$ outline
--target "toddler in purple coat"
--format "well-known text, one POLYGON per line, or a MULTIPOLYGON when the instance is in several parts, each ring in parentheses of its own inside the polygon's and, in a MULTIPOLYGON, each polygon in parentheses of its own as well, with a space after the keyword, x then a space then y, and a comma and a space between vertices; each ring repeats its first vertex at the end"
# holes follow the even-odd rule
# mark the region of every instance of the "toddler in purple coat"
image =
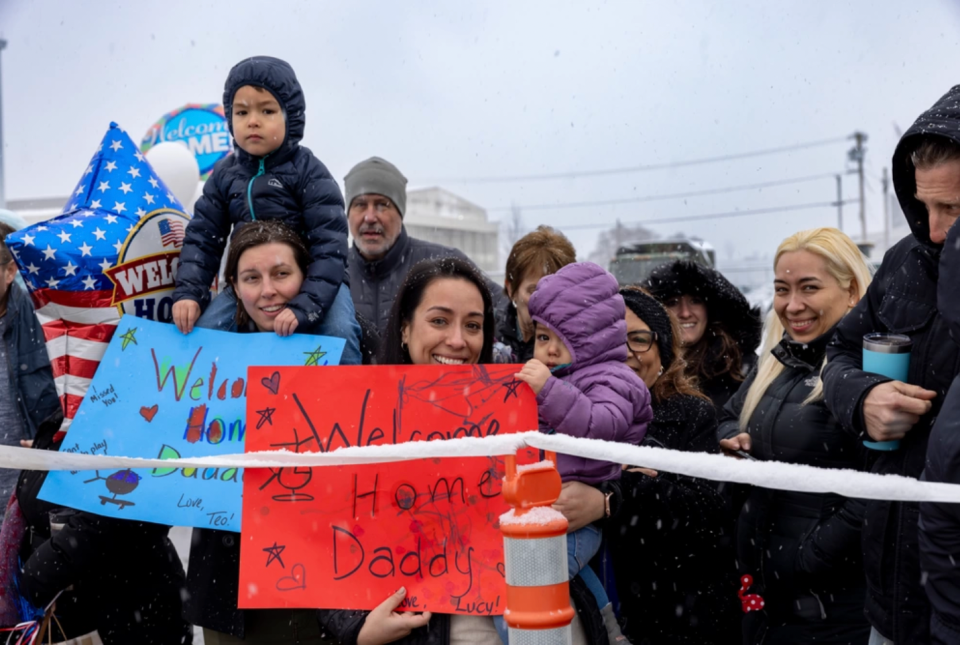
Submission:
MULTIPOLYGON (((527 362, 517 378, 529 384, 537 396, 541 431, 634 444, 640 443, 653 416, 648 388, 627 364, 627 342, 624 299, 618 293, 619 285, 611 274, 594 263, 573 263, 540 280, 528 304, 531 318, 536 324, 534 358, 527 362)), ((614 616, 597 577, 587 565, 600 546, 601 530, 592 524, 568 534, 568 567, 571 578, 579 573, 594 593, 608 623, 614 616)), ((592 485, 620 478, 621 464, 560 454, 557 466, 563 481, 579 481, 592 485)))

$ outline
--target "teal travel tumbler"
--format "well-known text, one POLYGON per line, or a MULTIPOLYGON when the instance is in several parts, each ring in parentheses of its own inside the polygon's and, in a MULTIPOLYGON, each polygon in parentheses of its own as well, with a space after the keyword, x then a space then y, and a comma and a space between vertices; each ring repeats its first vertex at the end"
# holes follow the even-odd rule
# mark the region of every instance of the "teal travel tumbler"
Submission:
MULTIPOLYGON (((880 333, 871 333, 865 335, 863 339, 863 370, 903 382, 907 382, 910 360, 912 341, 907 335, 880 333)), ((874 450, 889 451, 897 450, 900 445, 900 440, 882 441, 863 440, 863 444, 867 447, 874 450)))

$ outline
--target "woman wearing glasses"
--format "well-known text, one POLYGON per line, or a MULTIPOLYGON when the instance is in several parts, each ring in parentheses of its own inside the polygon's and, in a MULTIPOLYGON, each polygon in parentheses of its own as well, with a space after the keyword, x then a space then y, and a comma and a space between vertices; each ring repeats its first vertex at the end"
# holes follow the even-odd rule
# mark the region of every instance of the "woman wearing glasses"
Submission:
MULTIPOLYGON (((737 600, 736 571, 733 551, 721 537, 731 523, 727 501, 714 482, 638 468, 626 469, 621 480, 623 499, 621 510, 606 533, 609 538, 625 635, 634 643, 700 643, 731 644, 739 642, 741 611, 737 600)), ((694 452, 719 453, 716 413, 709 399, 698 391, 685 371, 677 323, 654 297, 635 287, 620 290, 627 306, 628 364, 651 390, 654 416, 642 445, 694 452)))

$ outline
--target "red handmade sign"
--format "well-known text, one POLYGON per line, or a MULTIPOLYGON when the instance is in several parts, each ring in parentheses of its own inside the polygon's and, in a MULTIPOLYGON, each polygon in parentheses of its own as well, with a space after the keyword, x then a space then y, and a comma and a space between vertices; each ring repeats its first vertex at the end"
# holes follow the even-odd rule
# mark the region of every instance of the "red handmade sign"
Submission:
MULTIPOLYGON (((408 590, 403 610, 473 614, 501 614, 504 608, 503 541, 497 518, 508 509, 500 494, 504 470, 502 458, 424 459, 372 465, 313 468, 247 469, 244 480, 239 607, 244 608, 320 608, 373 609, 402 585, 408 590)), ((331 451, 342 447, 392 444, 511 433, 537 428, 537 406, 531 389, 513 378, 520 365, 249 368, 248 381, 246 450, 331 451)), ((535 451, 527 451, 523 461, 536 461, 535 451)))

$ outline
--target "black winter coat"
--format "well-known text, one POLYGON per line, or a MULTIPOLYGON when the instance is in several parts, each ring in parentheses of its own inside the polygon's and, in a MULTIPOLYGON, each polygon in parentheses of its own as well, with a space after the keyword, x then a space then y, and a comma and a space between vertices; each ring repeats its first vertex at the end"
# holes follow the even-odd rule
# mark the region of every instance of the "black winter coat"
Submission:
MULTIPOLYGON (((754 584, 748 593, 758 593, 765 599, 765 609, 746 613, 744 620, 744 643, 866 643, 870 629, 863 612, 865 588, 860 540, 865 502, 832 494, 799 493, 753 487, 741 511, 738 524, 738 555, 741 573, 753 576, 754 584)), ((785 338, 772 353, 786 368, 768 387, 746 426, 752 441, 751 454, 754 458, 823 467, 866 470, 867 452, 858 439, 840 426, 822 400, 804 403, 815 387, 828 343, 834 330, 805 345, 785 338)), ((754 370, 734 397, 728 402, 721 419, 720 436, 728 439, 740 433, 739 418, 749 388, 757 374, 754 370)))
MULTIPOLYGON (((377 325, 381 338, 385 335, 389 317, 395 298, 411 268, 422 260, 455 257, 472 263, 461 250, 409 237, 403 226, 401 232, 392 248, 380 260, 368 261, 363 258, 354 244, 350 249, 349 262, 349 280, 355 309, 363 317, 377 325)), ((495 310, 502 308, 503 289, 488 279, 487 283, 493 300, 495 310)))
MULTIPOLYGON (((919 528, 920 564, 926 583, 924 589, 931 605, 930 642, 939 645, 953 645, 960 642, 960 579, 956 564, 960 555, 960 505, 941 503, 920 503, 919 528)), ((954 382, 945 400, 942 413, 931 431, 923 480, 960 484, 960 376, 954 382)), ((954 227, 954 233, 960 232, 960 228, 954 227)))
POLYGON ((688 260, 679 260, 656 267, 643 285, 662 303, 682 294, 702 297, 707 308, 708 326, 698 346, 685 349, 691 374, 697 378, 701 391, 709 397, 719 411, 736 391, 756 361, 756 352, 761 340, 762 326, 759 309, 752 308, 741 292, 718 271, 688 260), (721 329, 731 337, 740 349, 742 363, 739 372, 722 371, 723 345, 718 333, 721 329), (702 360, 690 360, 692 353, 702 354, 702 360))
POLYGON ((262 158, 252 156, 236 145, 233 154, 218 162, 195 207, 194 215, 186 230, 173 298, 175 302, 185 299, 193 300, 205 307, 213 280, 217 274, 232 225, 238 227, 255 220, 276 219, 283 221, 304 239, 313 257, 300 293, 288 303, 304 330, 316 326, 332 305, 340 285, 346 280, 347 244, 347 225, 342 194, 336 182, 327 169, 307 148, 300 146, 305 124, 305 102, 301 88, 291 67, 283 61, 268 57, 256 57, 239 62, 231 71, 226 82, 223 101, 226 116, 232 132, 232 101, 237 89, 245 85, 260 86, 271 92, 281 105, 286 117, 286 135, 281 147, 262 158))
MULTIPOLYGON (((896 194, 912 232, 888 251, 867 292, 856 308, 840 323, 828 352, 829 362, 823 374, 827 405, 848 432, 860 437, 864 432, 862 403, 873 387, 890 379, 862 371, 862 337, 868 332, 891 332, 909 335, 913 342, 908 382, 936 392, 932 408, 906 435, 899 450, 880 454, 872 472, 919 478, 924 467, 930 429, 941 411, 948 388, 960 368, 960 348, 950 339, 949 326, 937 310, 937 289, 941 246, 931 243, 928 216, 924 205, 914 198, 916 184, 910 154, 922 134, 931 133, 960 141, 960 90, 955 87, 906 131, 893 156, 892 171, 896 194)), ((924 592, 919 557, 918 528, 919 504, 870 500, 867 505, 863 535, 863 548, 868 591, 866 610, 871 624, 895 643, 924 643, 928 641, 929 603, 924 592)))
MULTIPOLYGON (((706 643, 724 645, 740 642, 740 613, 735 557, 730 538, 731 528, 729 503, 716 482, 667 473, 652 478, 643 474, 625 471, 622 476, 623 503, 617 517, 607 522, 605 535, 609 541, 625 633, 634 645, 700 645, 706 643)), ((691 452, 719 453, 716 413, 710 402, 693 396, 679 395, 653 404, 654 417, 641 444, 691 452)))
POLYGON ((243 638, 244 634, 244 610, 238 609, 240 558, 240 535, 234 532, 195 528, 192 533, 191 545, 183 606, 183 617, 190 623, 205 628, 243 638))
MULTIPOLYGON (((754 367, 757 363, 757 356, 753 353, 743 355, 742 374, 735 374, 729 372, 708 378, 700 376, 698 383, 700 389, 713 403, 719 413, 729 400, 739 389, 743 383, 743 379, 754 367)), ((707 348, 707 353, 716 356, 720 353, 720 345, 712 345, 707 348)), ((709 328, 706 333, 710 333, 709 328)))
POLYGON ((27 437, 34 437, 41 422, 57 411, 62 410, 56 388, 42 327, 36 316, 30 297, 15 281, 9 288, 6 315, 10 320, 5 329, 2 341, 6 346, 11 389, 17 393, 19 408, 27 437))
MULTIPOLYGON (((609 645, 609 641, 602 617, 592 594, 579 577, 570 582, 570 596, 577 608, 579 618, 583 627, 588 645, 609 645)), ((369 612, 348 610, 318 610, 318 618, 324 627, 328 636, 332 636, 340 645, 356 645, 358 635, 369 612)), ((450 645, 450 614, 433 614, 428 625, 414 630, 409 636, 394 642, 398 645, 450 645)))
MULTIPOLYGON (((177 552, 167 536, 170 527, 145 522, 115 519, 78 511, 69 511, 67 524, 51 538, 50 511, 60 508, 37 498, 46 476, 46 471, 23 471, 17 486, 18 500, 28 528, 19 554, 23 562, 21 589, 36 607, 44 607, 60 591, 73 586, 57 600, 56 613, 68 637, 76 637, 96 629, 105 645, 127 645, 131 644, 172 645, 192 642, 192 629, 181 617, 181 596, 184 580, 184 571, 177 552)), ((57 414, 43 423, 33 449, 58 450, 61 444, 51 442, 63 416, 57 414)))
MULTIPOLYGON (((923 503, 920 506, 920 564, 926 580, 925 590, 931 604, 931 641, 939 644, 960 643, 960 578, 957 574, 956 562, 960 554, 960 505, 923 503)), ((930 434, 923 480, 960 484, 960 374, 953 382, 930 434)), ((960 227, 954 225, 950 231, 940 257, 937 299, 939 313, 949 328, 950 335, 955 343, 960 344, 960 294, 957 289, 960 282, 960 227)), ((954 109, 943 112, 953 117, 942 122, 943 132, 955 140, 960 140, 960 114, 954 109)), ((953 97, 953 106, 960 100, 960 86, 955 86, 948 95, 953 97)))
POLYGON ((503 363, 525 363, 533 358, 534 346, 534 339, 532 338, 528 341, 523 340, 521 331, 519 326, 517 310, 513 303, 505 299, 506 303, 499 313, 497 323, 497 331, 496 338, 503 348, 502 356, 498 357, 496 362, 503 363))

